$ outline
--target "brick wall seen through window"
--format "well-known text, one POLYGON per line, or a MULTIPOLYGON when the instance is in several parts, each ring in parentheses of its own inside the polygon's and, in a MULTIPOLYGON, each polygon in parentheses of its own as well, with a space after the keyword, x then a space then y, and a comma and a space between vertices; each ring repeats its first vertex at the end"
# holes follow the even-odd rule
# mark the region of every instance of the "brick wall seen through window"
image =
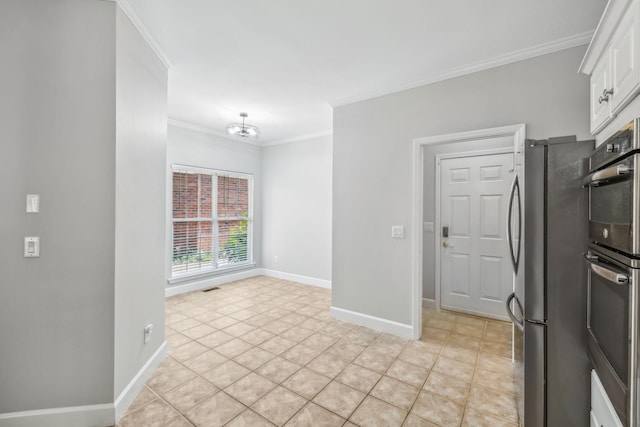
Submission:
POLYGON ((194 171, 187 168, 174 167, 173 176, 173 240, 172 275, 177 276, 185 274, 204 272, 251 262, 252 258, 251 188, 252 180, 251 176, 238 176, 215 171, 208 173, 201 170, 194 171))

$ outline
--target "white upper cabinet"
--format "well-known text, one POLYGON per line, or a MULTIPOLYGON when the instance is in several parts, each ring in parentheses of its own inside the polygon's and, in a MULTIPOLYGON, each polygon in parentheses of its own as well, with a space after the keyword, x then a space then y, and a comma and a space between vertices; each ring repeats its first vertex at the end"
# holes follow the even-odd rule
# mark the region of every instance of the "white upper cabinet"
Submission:
POLYGON ((622 19, 612 38, 610 46, 611 83, 610 90, 613 91, 609 103, 613 114, 626 105, 637 92, 637 90, 640 86, 640 73, 638 65, 639 50, 638 41, 638 2, 634 2, 622 19))
POLYGON ((604 128, 640 91, 640 69, 639 65, 640 51, 640 0, 610 0, 602 17, 580 67, 580 72, 590 75, 590 113, 591 131, 594 135, 604 128))

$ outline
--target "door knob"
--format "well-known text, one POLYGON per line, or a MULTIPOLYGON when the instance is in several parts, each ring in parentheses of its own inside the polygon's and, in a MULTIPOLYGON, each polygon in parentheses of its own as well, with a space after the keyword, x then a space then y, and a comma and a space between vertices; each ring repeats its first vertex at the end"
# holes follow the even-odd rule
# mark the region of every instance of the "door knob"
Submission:
POLYGON ((445 243, 444 241, 442 245, 444 245, 442 246, 446 248, 449 247, 449 243, 445 241, 445 243))

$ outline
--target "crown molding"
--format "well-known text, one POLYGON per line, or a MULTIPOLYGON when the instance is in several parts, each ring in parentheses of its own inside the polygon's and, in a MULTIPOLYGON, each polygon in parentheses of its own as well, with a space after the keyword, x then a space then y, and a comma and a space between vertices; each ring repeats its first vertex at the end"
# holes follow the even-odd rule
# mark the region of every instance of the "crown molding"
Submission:
POLYGON ((105 0, 117 3, 120 8, 130 20, 134 26, 167 69, 173 68, 173 64, 168 56, 160 46, 143 23, 128 0, 105 0))
POLYGON ((217 137, 228 141, 237 142, 241 141, 255 146, 261 146, 264 145, 256 141, 250 140, 242 140, 235 138, 231 137, 224 132, 221 132, 208 127, 203 126, 180 120, 169 118, 168 121, 168 125, 175 127, 207 134, 212 135, 217 137))
POLYGON ((250 140, 241 140, 228 136, 225 132, 221 132, 208 127, 203 126, 180 120, 169 118, 168 121, 168 125, 184 129, 203 133, 215 136, 226 140, 236 142, 241 141, 252 145, 266 147, 291 143, 300 142, 332 135, 332 130, 329 130, 317 133, 307 134, 295 137, 278 140, 262 142, 262 143, 250 140))
POLYGON ((329 102, 330 106, 334 108, 370 99, 434 83, 493 68, 528 59, 587 44, 591 41, 593 35, 592 31, 578 34, 539 45, 494 57, 487 60, 466 65, 454 68, 444 72, 422 78, 409 82, 383 87, 377 90, 335 100, 329 102))
POLYGON ((302 142, 314 139, 328 136, 332 136, 333 134, 332 130, 329 130, 317 133, 307 134, 295 137, 278 140, 271 141, 263 143, 262 145, 267 147, 272 146, 287 144, 291 143, 302 142))

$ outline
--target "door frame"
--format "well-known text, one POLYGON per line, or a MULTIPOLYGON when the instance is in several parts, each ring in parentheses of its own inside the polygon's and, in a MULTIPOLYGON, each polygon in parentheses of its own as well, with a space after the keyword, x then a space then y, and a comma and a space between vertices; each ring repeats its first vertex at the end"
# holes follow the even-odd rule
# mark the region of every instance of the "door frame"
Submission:
MULTIPOLYGON (((423 306, 422 289, 423 262, 422 258, 423 252, 423 220, 424 212, 423 208, 424 176, 424 146, 455 143, 483 139, 490 139, 500 137, 513 137, 513 149, 524 144, 526 125, 523 123, 514 125, 447 134, 417 138, 413 140, 413 221, 412 240, 413 244, 412 257, 412 325, 414 339, 419 339, 422 334, 422 310, 423 306)), ((440 310, 439 262, 440 254, 436 250, 436 284, 434 305, 436 310, 440 310)), ((438 182, 436 189, 438 193, 436 199, 438 206, 436 212, 439 221, 439 173, 435 177, 438 182)), ((439 223, 435 223, 434 230, 439 230, 439 223)), ((436 244, 440 244, 439 236, 436 237, 436 244)))
MULTIPOLYGON (((508 154, 513 154, 513 149, 509 147, 500 148, 462 152, 456 153, 439 154, 435 156, 436 161, 435 174, 435 218, 434 222, 435 244, 434 252, 435 256, 435 310, 441 310, 441 289, 442 285, 441 280, 441 246, 442 242, 441 235, 438 231, 441 227, 441 174, 441 160, 472 157, 477 157, 489 155, 508 154)), ((474 315, 478 314, 468 311, 458 310, 458 312, 474 315)), ((505 317, 497 320, 505 320, 507 317, 505 313, 505 317)), ((492 317, 485 314, 485 317, 492 317)))

